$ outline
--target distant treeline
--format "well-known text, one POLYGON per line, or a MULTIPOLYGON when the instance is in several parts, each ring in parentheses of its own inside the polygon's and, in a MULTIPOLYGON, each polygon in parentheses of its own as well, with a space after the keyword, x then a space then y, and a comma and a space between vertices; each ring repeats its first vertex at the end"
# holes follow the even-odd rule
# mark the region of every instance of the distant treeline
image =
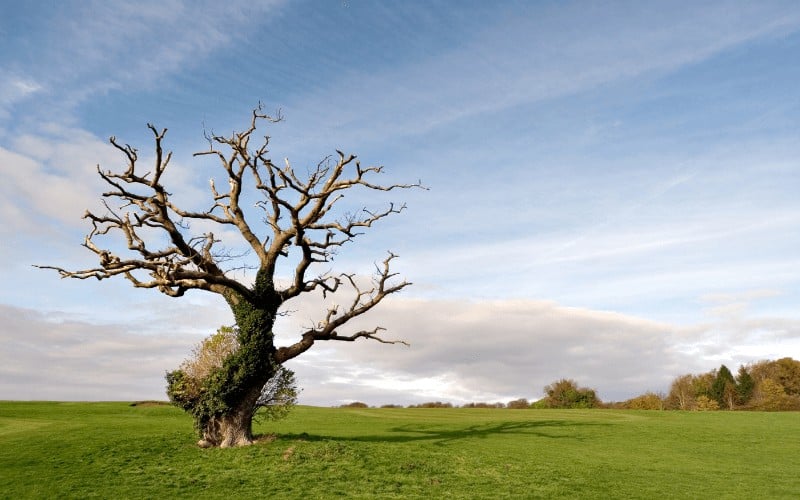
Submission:
MULTIPOLYGON (((432 402, 428 402, 406 406, 393 404, 389 404, 381 405, 380 408, 471 408, 496 408, 525 409, 530 408, 531 404, 528 400, 523 398, 506 403, 500 402, 486 403, 488 402, 474 402, 465 404, 461 406, 455 405, 451 403, 438 401, 432 402)), ((357 401, 339 406, 342 408, 369 408, 370 406, 362 402, 357 401)))
MULTIPOLYGON (((602 402, 594 389, 579 386, 573 379, 561 379, 544 387, 545 397, 532 403, 523 398, 506 402, 480 402, 464 404, 460 408, 505 408, 509 409, 584 408, 638 409, 651 410, 695 410, 699 411, 724 410, 785 411, 800 410, 800 361, 788 357, 777 360, 766 360, 740 366, 735 376, 724 364, 706 373, 681 375, 673 381, 668 394, 648 392, 623 402, 602 402)), ((454 408, 459 407, 448 402, 437 401, 407 406, 407 408, 454 408)), ((351 408, 367 408, 368 404, 358 401, 341 406, 351 408)), ((387 404, 380 408, 403 408, 402 405, 387 404)))
POLYGON ((800 410, 800 361, 788 357, 777 360, 767 360, 740 366, 735 377, 725 365, 702 374, 688 374, 677 377, 672 383, 669 392, 666 396, 648 393, 619 404, 623 408, 655 409, 658 400, 659 408, 681 410, 744 410, 783 411, 800 410))

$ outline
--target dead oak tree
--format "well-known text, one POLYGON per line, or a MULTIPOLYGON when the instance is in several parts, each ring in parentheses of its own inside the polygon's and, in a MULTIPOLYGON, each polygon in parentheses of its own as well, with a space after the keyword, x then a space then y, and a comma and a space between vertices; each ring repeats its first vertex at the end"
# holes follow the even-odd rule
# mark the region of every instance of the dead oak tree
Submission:
POLYGON ((260 105, 253 111, 248 129, 228 136, 208 135, 209 150, 194 154, 216 158, 227 176, 227 190, 221 190, 210 181, 210 208, 202 211, 189 211, 175 205, 161 179, 172 157, 162 149, 166 131, 147 124, 155 139, 155 160, 151 171, 142 173, 136 149, 111 137, 110 143, 123 154, 127 164, 121 174, 98 168, 98 174, 112 189, 101 194, 107 211, 100 215, 87 211, 84 217, 93 225, 83 244, 99 258, 99 267, 75 271, 52 266, 38 266, 57 270, 62 277, 78 279, 124 277, 137 288, 155 289, 171 297, 180 297, 190 290, 203 290, 221 295, 232 310, 238 329, 239 348, 217 369, 205 378, 203 391, 186 391, 186 375, 179 369, 167 374, 169 399, 193 415, 203 446, 237 446, 252 443, 252 413, 264 386, 282 364, 311 348, 318 341, 353 341, 363 338, 393 344, 379 335, 382 328, 340 334, 341 328, 352 319, 366 313, 388 296, 410 285, 389 269, 395 255, 391 253, 377 267, 371 285, 366 286, 352 274, 312 273, 317 264, 331 262, 334 252, 377 222, 404 209, 391 204, 381 210, 342 214, 335 209, 346 191, 358 188, 376 192, 421 187, 420 183, 382 185, 371 180, 383 171, 379 166, 362 167, 355 156, 339 153, 325 159, 301 178, 287 161, 280 167, 269 158, 269 136, 264 136, 256 148, 250 146, 259 125, 281 120, 264 114, 260 105), (277 348, 274 343, 273 326, 282 305, 298 296, 315 291, 329 294, 348 290, 352 298, 346 307, 330 306, 315 325, 304 331, 293 345, 277 348), (202 221, 202 226, 234 227, 257 260, 254 283, 248 285, 224 270, 222 263, 231 257, 212 232, 191 235, 191 222, 202 221), (255 227, 243 207, 243 197, 258 194, 257 206, 264 224, 255 227), (96 241, 107 235, 121 236, 128 251, 110 251, 96 241), (277 272, 288 264, 289 276, 284 285, 276 284, 277 272))

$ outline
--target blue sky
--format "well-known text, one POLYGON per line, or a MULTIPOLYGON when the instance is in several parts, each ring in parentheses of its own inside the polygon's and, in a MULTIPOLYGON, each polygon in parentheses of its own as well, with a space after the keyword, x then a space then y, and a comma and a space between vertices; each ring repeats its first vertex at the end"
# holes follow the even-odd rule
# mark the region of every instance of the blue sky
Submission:
MULTIPOLYGON (((380 225, 337 257, 336 270, 367 274, 388 248, 399 254, 398 268, 413 285, 362 320, 410 342, 410 349, 374 344, 319 345, 292 363, 304 388, 303 402, 326 405, 361 399, 370 404, 539 398, 546 383, 565 376, 596 388, 604 400, 622 400, 648 390, 665 391, 675 375, 784 356, 800 359, 800 89, 800 7, 794 2, 372 2, 356 0, 317 2, 172 2, 4 2, 0 33, 0 210, 2 241, 0 399, 162 399, 164 372, 178 365, 200 338, 233 320, 219 297, 197 293, 178 300, 130 288, 126 282, 68 282, 30 264, 92 267, 92 255, 79 246, 88 228, 80 218, 86 208, 95 207, 102 188, 94 170, 122 164, 106 141, 111 134, 149 154, 148 121, 168 129, 167 144, 175 153, 168 187, 186 204, 203 204, 214 165, 190 156, 204 148, 203 129, 225 132, 243 127, 257 102, 282 111, 286 121, 269 129, 275 158, 287 157, 301 170, 338 149, 358 154, 362 162, 386 165, 388 181, 423 181, 431 190, 399 193, 390 199, 407 202, 408 211, 380 225)), ((279 342, 288 343, 317 313, 314 299, 300 300, 277 328, 279 342)))

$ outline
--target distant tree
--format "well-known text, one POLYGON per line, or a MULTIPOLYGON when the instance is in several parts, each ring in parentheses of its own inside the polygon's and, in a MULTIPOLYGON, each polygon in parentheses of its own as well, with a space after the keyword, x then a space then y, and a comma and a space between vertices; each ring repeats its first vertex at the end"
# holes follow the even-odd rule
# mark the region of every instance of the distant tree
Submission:
POLYGON ((729 369, 723 363, 717 371, 709 392, 709 397, 717 402, 721 408, 725 407, 731 410, 735 409, 735 404, 737 396, 735 379, 729 369))
POLYGON ((343 408, 368 408, 369 406, 365 403, 359 401, 355 401, 350 403, 344 404, 339 407, 343 408))
POLYGON ((511 409, 526 409, 530 408, 530 402, 524 398, 520 398, 522 399, 512 400, 506 404, 506 408, 511 409))
POLYGON ((287 162, 272 163, 269 136, 258 137, 260 124, 278 122, 281 117, 269 117, 258 105, 245 129, 227 136, 208 134, 208 149, 195 154, 219 161, 222 184, 210 179, 209 202, 201 210, 178 206, 164 182, 172 154, 163 150, 165 131, 148 124, 154 138, 154 157, 150 166, 141 165, 137 149, 112 137, 109 142, 122 154, 125 166, 117 172, 98 168, 99 176, 110 188, 103 196, 105 211, 85 214, 92 228, 82 244, 99 259, 99 266, 76 271, 52 266, 38 266, 56 270, 63 278, 88 279, 126 278, 135 288, 153 289, 171 297, 181 297, 192 289, 218 294, 230 307, 238 328, 238 350, 208 377, 201 397, 181 400, 187 376, 180 368, 167 375, 170 399, 192 414, 202 439, 198 444, 224 447, 252 444, 252 417, 263 388, 283 363, 303 353, 320 341, 354 341, 361 338, 396 344, 380 337, 381 327, 347 333, 341 331, 349 321, 371 310, 389 296, 411 284, 397 279, 390 267, 396 257, 392 252, 377 268, 371 284, 365 284, 353 274, 335 274, 328 268, 339 250, 382 219, 401 212, 405 206, 388 205, 378 209, 343 207, 340 200, 359 190, 368 194, 415 187, 421 184, 379 183, 374 178, 383 172, 382 166, 362 166, 355 157, 339 151, 300 173, 287 162), (298 297, 319 291, 324 296, 349 289, 345 307, 331 306, 292 345, 276 347, 272 329, 282 307, 298 297), (240 256, 222 247, 213 231, 235 235, 248 251, 240 256), (235 276, 241 269, 253 269, 255 276, 235 276))
POLYGON ((791 399, 786 393, 783 386, 772 378, 767 378, 760 381, 757 386, 754 408, 763 411, 778 411, 791 409, 791 399))
POLYGON ((787 394, 800 394, 800 362, 788 357, 777 360, 763 360, 752 364, 749 368, 750 374, 757 383, 762 380, 769 378, 778 383, 782 386, 787 394))
POLYGON ((694 408, 696 400, 695 386, 693 383, 694 375, 687 374, 677 377, 672 383, 665 403, 668 409, 683 410, 690 410, 694 408))
POLYGON ((748 404, 752 398, 755 387, 755 382, 745 366, 744 365, 740 365, 736 378, 736 401, 738 405, 743 406, 748 404))
POLYGON ((579 387, 575 381, 570 379, 561 379, 544 387, 545 397, 545 405, 550 408, 594 408, 600 406, 601 402, 593 389, 579 387))
POLYGON ((789 357, 785 357, 774 362, 776 366, 776 381, 783 387, 786 394, 791 395, 800 395, 800 362, 789 357))
POLYGON ((716 376, 716 369, 711 371, 697 375, 693 375, 691 381, 694 394, 696 398, 703 395, 710 396, 712 386, 716 376))
POLYGON ((792 409, 800 406, 800 361, 788 357, 772 361, 764 360, 750 365, 749 371, 755 383, 755 387, 752 402, 753 408, 763 408, 767 406, 773 409, 792 409), (780 387, 787 398, 777 398, 778 394, 774 387, 774 383, 780 387), (776 403, 776 399, 780 399, 781 403, 776 403), (767 380, 771 381, 765 384, 767 380))

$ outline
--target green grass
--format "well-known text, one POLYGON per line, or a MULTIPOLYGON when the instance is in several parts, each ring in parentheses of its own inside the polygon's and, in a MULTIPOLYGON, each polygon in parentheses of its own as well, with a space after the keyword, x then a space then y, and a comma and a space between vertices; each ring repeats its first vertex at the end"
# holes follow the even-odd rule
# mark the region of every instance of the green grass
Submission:
POLYGON ((610 410, 336 409, 298 407, 286 420, 257 427, 257 433, 275 433, 275 438, 244 449, 197 449, 190 421, 181 411, 168 406, 132 407, 124 403, 56 403, 0 402, 0 498, 258 498, 274 496, 281 498, 440 498, 797 498, 800 494, 800 414, 739 412, 657 412, 610 410))

